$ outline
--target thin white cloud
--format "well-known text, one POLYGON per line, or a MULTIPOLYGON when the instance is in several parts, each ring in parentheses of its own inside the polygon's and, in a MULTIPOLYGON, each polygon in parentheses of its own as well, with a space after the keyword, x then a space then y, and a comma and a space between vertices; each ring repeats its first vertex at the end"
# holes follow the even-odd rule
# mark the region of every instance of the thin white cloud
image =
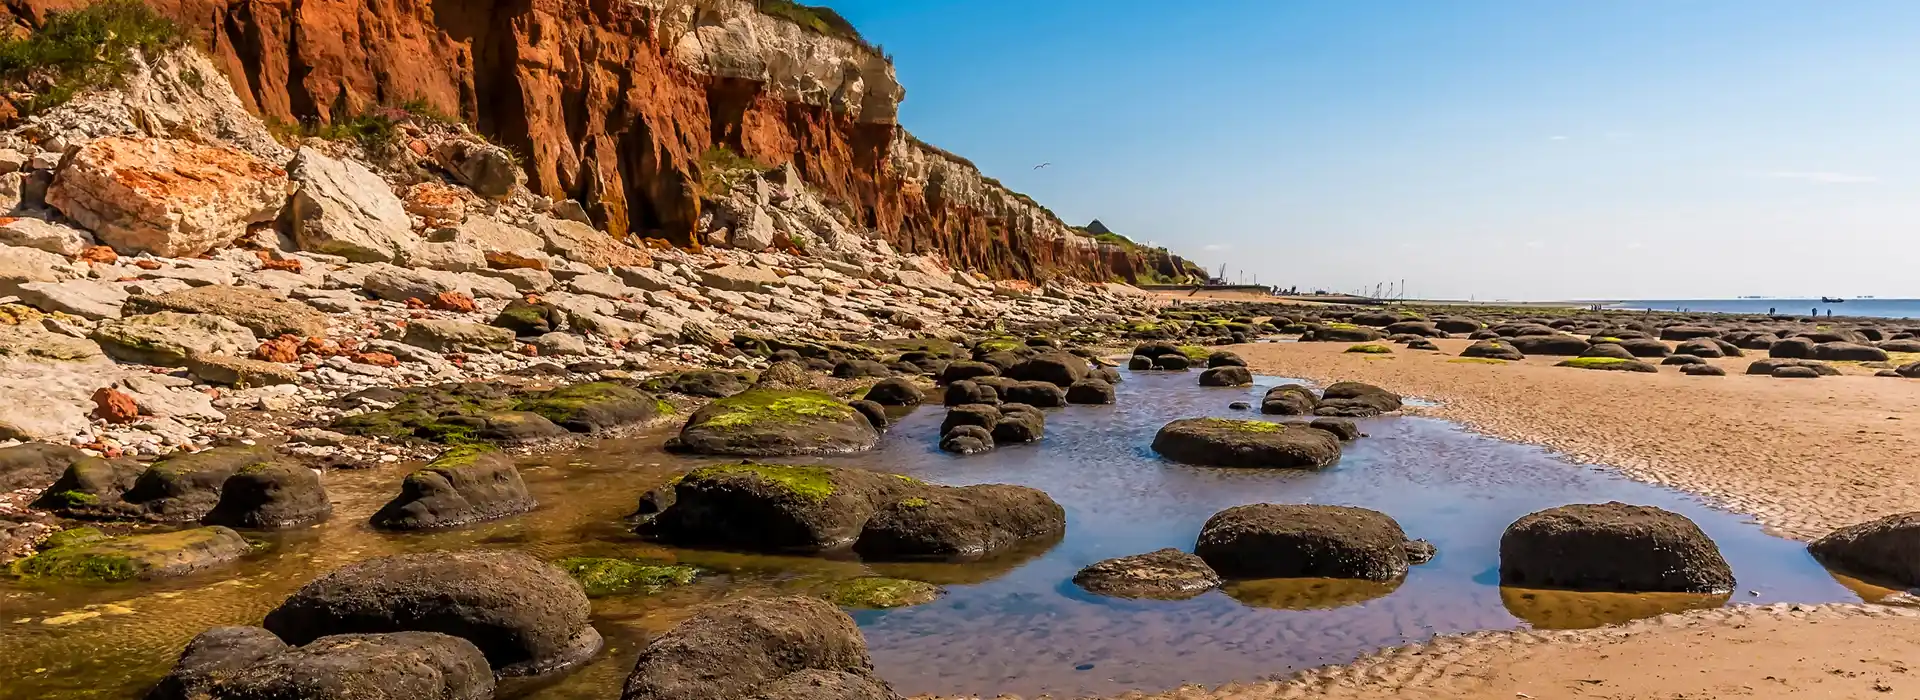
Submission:
POLYGON ((1827 184, 1855 184, 1874 183, 1880 181, 1876 176, 1822 171, 1797 171, 1779 170, 1766 173, 1768 177, 1783 179, 1792 179, 1827 184))
POLYGON ((1539 249, 1545 247, 1545 243, 1541 241, 1530 241, 1525 243, 1525 247, 1532 249, 1539 249))
POLYGON ((1549 140, 1560 141, 1569 140, 1570 137, 1565 135, 1554 135, 1549 137, 1549 140))
POLYGON ((1202 250, 1208 252, 1219 252, 1227 250, 1231 247, 1223 244, 1208 244, 1203 246, 1202 250))

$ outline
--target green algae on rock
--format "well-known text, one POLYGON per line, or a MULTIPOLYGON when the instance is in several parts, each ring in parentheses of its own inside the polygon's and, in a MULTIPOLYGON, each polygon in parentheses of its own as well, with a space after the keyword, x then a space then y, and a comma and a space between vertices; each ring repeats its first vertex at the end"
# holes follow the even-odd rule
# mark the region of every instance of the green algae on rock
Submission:
POLYGON ((558 561, 557 565, 579 581, 588 596, 593 597, 635 593, 652 594, 671 587, 688 585, 697 577, 698 570, 690 566, 666 564, 655 564, 637 560, 591 557, 572 557, 558 561))
POLYGON ((830 599, 837 605, 848 608, 871 609, 887 609, 925 604, 934 600, 940 595, 940 589, 936 585, 919 581, 876 577, 863 577, 839 582, 832 589, 830 599))
POLYGON ((1163 456, 1178 462, 1203 466, 1319 469, 1330 465, 1339 458, 1341 450, 1338 437, 1332 433, 1310 427, 1288 426, 1262 421, 1213 418, 1179 419, 1164 426, 1155 437, 1151 447, 1163 456))
POLYGON ((51 548, 11 564, 12 573, 23 578, 112 583, 138 579, 151 579, 178 576, 236 560, 251 551, 251 545, 235 531, 224 527, 214 526, 171 532, 92 540, 83 539, 51 548))
POLYGON ((590 433, 649 420, 659 415, 659 404, 653 397, 627 386, 606 382, 593 382, 573 385, 531 395, 515 403, 515 410, 537 414, 572 432, 590 433))
POLYGON ((1367 344, 1358 344, 1351 346, 1344 351, 1348 353, 1377 354, 1392 354, 1392 348, 1384 344, 1372 343, 1367 344))
POLYGON ((1655 366, 1641 361, 1607 357, 1576 357, 1557 363, 1556 366, 1595 370, 1622 371, 1653 373, 1659 371, 1655 366))
POLYGON ((377 528, 392 530, 417 530, 459 526, 516 515, 537 508, 537 502, 529 493, 511 458, 492 445, 456 445, 403 480, 400 493, 373 515, 370 521, 377 528))
POLYGON ((714 401, 691 416, 679 434, 677 447, 696 454, 762 456, 848 453, 868 450, 878 442, 879 435, 867 419, 849 405, 821 392, 764 388, 754 388, 736 395, 714 401))

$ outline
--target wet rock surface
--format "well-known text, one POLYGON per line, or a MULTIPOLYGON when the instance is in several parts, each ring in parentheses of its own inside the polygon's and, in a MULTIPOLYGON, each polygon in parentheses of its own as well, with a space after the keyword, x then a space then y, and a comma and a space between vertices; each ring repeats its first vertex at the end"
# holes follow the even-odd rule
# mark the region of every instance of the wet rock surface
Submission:
POLYGON ((371 517, 374 527, 392 530, 418 530, 460 526, 517 515, 537 507, 511 457, 492 447, 477 445, 451 448, 403 480, 400 493, 371 517))
POLYGON ((1252 579, 1316 577, 1389 581, 1405 575, 1409 563, 1405 546, 1408 538, 1392 518, 1378 511, 1342 506, 1255 504, 1227 509, 1208 519, 1195 546, 1195 553, 1223 577, 1252 579))
POLYGON ((1528 587, 1607 591, 1714 593, 1732 589, 1733 573, 1714 542, 1683 516, 1662 509, 1612 502, 1604 504, 1578 504, 1554 508, 1529 515, 1511 524, 1501 539, 1501 583, 1528 587))
POLYGON ((849 617, 829 603, 813 598, 792 597, 784 598, 752 598, 708 606, 646 646, 627 679, 621 700, 744 700, 769 697, 824 699, 830 698, 893 697, 886 685, 872 676, 872 664, 864 639, 849 617))
POLYGON ((1201 418, 1174 421, 1161 429, 1153 441, 1153 450, 1172 460, 1188 464, 1225 467, 1315 469, 1328 467, 1340 457, 1340 440, 1335 434, 1313 428, 1260 421, 1201 418))
POLYGON ((1178 600, 1193 597, 1219 586, 1222 580, 1206 562, 1198 556, 1175 549, 1167 548, 1148 553, 1106 560, 1091 565, 1078 572, 1073 579, 1075 584, 1093 593, 1115 597, 1178 600))

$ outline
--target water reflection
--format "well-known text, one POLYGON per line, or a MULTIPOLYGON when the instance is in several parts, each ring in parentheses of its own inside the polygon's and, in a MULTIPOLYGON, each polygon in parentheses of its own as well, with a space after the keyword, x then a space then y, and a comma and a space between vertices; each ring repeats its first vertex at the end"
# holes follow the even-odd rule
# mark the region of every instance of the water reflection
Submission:
POLYGON ((1500 591, 1501 602, 1508 612, 1538 629, 1583 629, 1621 623, 1665 614, 1720 607, 1728 602, 1731 594, 1646 593, 1590 592, 1502 587, 1500 591))
POLYGON ((523 463, 525 478, 542 507, 528 514, 463 530, 425 533, 375 533, 363 521, 396 490, 404 466, 326 476, 336 519, 313 529, 267 535, 274 547, 238 566, 175 581, 115 588, 27 588, 0 581, 0 697, 135 698, 164 671, 187 640, 210 625, 253 624, 294 589, 323 572, 360 559, 407 551, 485 547, 520 549, 546 559, 595 556, 679 562, 706 571, 690 586, 655 594, 595 599, 594 618, 609 647, 597 660, 569 676, 505 689, 503 695, 550 700, 614 697, 641 646, 704 603, 742 596, 822 592, 843 579, 873 575, 929 581, 946 587, 943 597, 918 607, 857 613, 881 673, 905 694, 1008 693, 1073 697, 1260 678, 1307 666, 1345 661, 1374 649, 1450 632, 1519 626, 1565 627, 1612 622, 1695 604, 1644 597, 1616 600, 1551 592, 1503 590, 1483 574, 1497 567, 1499 533, 1521 515, 1550 506, 1611 500, 1659 506, 1689 516, 1719 543, 1739 580, 1740 602, 1878 600, 1892 593, 1825 573, 1798 543, 1769 537, 1745 518, 1713 511, 1681 495, 1561 461, 1541 450, 1480 437, 1439 421, 1406 417, 1362 421, 1364 438, 1332 469, 1318 473, 1197 468, 1162 462, 1147 447, 1159 426, 1177 417, 1246 415, 1225 408, 1233 400, 1255 401, 1276 378, 1250 388, 1202 389, 1195 373, 1135 373, 1118 386, 1119 404, 1050 410, 1045 440, 961 459, 935 449, 939 407, 904 413, 875 452, 827 462, 897 472, 944 484, 1013 483, 1044 489, 1068 510, 1069 528, 1058 542, 1037 542, 979 563, 866 563, 853 558, 786 557, 675 549, 644 541, 623 520, 642 493, 705 461, 660 454, 665 433, 606 443, 584 453, 539 458, 523 463), (1429 539, 1442 555, 1392 584, 1321 581, 1249 581, 1183 601, 1125 601, 1094 596, 1070 583, 1077 570, 1099 560, 1173 547, 1189 551, 1205 519, 1223 508, 1254 502, 1353 504, 1392 514, 1412 537, 1429 539))

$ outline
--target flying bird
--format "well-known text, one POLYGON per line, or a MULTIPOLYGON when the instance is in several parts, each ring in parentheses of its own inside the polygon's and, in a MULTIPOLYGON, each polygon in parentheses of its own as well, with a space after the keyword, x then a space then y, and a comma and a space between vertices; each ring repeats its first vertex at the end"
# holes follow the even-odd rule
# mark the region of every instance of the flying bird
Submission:
POLYGON ((1033 170, 1037 170, 1050 167, 1053 164, 1050 162, 1045 162, 1038 165, 1034 166, 1033 170))

